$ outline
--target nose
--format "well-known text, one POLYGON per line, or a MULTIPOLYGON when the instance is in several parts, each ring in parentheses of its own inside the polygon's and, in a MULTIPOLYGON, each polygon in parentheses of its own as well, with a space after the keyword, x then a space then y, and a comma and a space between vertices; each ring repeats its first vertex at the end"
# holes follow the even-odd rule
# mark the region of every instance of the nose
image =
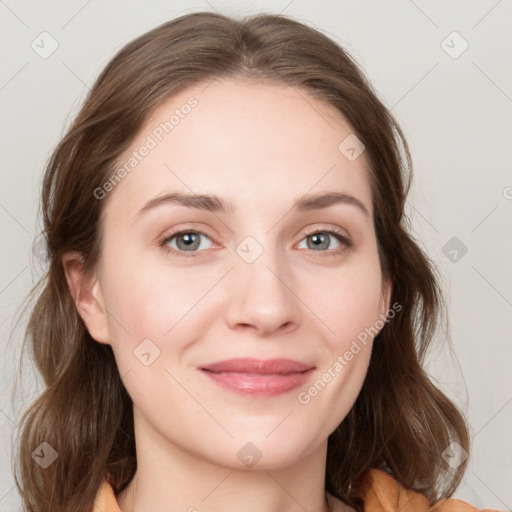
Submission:
POLYGON ((251 263, 238 259, 230 276, 230 282, 228 288, 229 297, 226 312, 226 320, 230 328, 237 331, 253 331, 256 336, 265 337, 277 332, 282 333, 296 329, 299 324, 300 316, 300 299, 294 292, 293 279, 292 274, 282 261, 278 262, 266 249, 260 257, 251 263))

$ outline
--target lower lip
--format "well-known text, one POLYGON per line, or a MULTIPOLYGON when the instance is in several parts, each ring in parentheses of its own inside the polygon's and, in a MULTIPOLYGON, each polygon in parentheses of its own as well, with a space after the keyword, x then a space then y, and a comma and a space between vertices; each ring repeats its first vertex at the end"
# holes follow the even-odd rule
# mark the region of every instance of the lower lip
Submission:
POLYGON ((308 380, 314 368, 306 371, 298 373, 292 373, 284 375, 272 374, 257 374, 229 372, 225 372, 215 373, 210 371, 202 370, 213 382, 222 387, 242 394, 256 396, 276 396, 285 393, 302 385, 308 380))

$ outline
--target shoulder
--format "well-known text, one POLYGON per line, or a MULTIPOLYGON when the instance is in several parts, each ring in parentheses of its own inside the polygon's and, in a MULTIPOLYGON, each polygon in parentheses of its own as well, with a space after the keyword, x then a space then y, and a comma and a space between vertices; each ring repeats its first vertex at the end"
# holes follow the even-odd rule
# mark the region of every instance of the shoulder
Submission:
MULTIPOLYGON (((384 471, 372 467, 365 475, 369 486, 363 500, 365 512, 429 512, 430 502, 426 496, 418 492, 406 488, 390 475, 384 471)), ((112 487, 106 480, 100 486, 94 503, 93 512, 121 512, 112 487)), ((436 507, 435 512, 500 512, 493 509, 478 509, 463 501, 456 499, 446 499, 436 507)), ((329 493, 327 493, 332 512, 354 512, 354 510, 329 493)))
POLYGON ((104 480, 99 489, 96 496, 93 508, 93 512, 121 512, 112 487, 107 480, 104 480))
MULTIPOLYGON (((368 489, 363 499, 365 512, 428 512, 431 505, 430 501, 424 494, 406 488, 388 473, 380 469, 372 468, 365 474, 365 478, 368 489)), ((479 509, 463 501, 456 499, 447 499, 440 502, 432 512, 479 512, 483 509, 479 509)), ((333 512, 350 512, 353 510, 336 498, 332 497, 333 508, 333 512)), ((493 509, 484 509, 491 512, 493 509)))

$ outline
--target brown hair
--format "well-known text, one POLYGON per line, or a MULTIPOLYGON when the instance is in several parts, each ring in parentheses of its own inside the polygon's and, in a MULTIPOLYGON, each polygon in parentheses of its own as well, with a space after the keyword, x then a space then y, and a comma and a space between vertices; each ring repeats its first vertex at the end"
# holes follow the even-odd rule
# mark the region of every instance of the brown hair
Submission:
POLYGON ((191 13, 168 22, 140 36, 120 50, 101 73, 75 119, 47 163, 42 190, 42 209, 49 264, 34 300, 24 342, 29 342, 32 355, 47 387, 23 415, 16 482, 26 508, 29 512, 89 511, 101 482, 108 474, 116 495, 127 486, 136 471, 136 461, 131 400, 119 375, 111 346, 93 341, 79 315, 66 281, 61 257, 70 250, 83 254, 85 271, 93 270, 101 250, 101 215, 105 202, 95 199, 94 191, 114 174, 119 156, 125 151, 155 108, 168 98, 190 86, 212 80, 218 76, 242 77, 298 87, 333 106, 346 118, 366 148, 374 209, 374 221, 383 278, 392 280, 391 302, 402 305, 400 313, 383 327, 374 344, 366 380, 352 410, 329 438, 325 489, 360 512, 365 485, 364 474, 372 467, 384 469, 406 487, 423 492, 433 501, 452 495, 466 470, 466 460, 453 471, 440 455, 454 440, 469 452, 469 436, 466 421, 455 405, 431 382, 422 365, 444 309, 437 270, 410 234, 404 208, 412 174, 411 158, 403 133, 351 57, 331 39, 316 30, 283 15, 261 14, 239 20, 215 13, 191 13), (58 459, 45 470, 35 463, 30 453, 44 441, 57 451, 58 459))

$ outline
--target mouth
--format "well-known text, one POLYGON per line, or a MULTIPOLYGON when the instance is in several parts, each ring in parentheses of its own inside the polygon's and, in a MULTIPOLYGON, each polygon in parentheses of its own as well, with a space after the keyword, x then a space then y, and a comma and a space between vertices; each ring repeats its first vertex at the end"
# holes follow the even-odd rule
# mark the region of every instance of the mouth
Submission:
POLYGON ((281 359, 261 360, 249 358, 234 359, 213 363, 199 368, 212 382, 225 389, 246 395, 272 397, 288 392, 304 384, 310 377, 311 373, 315 370, 314 366, 288 359, 281 359))

